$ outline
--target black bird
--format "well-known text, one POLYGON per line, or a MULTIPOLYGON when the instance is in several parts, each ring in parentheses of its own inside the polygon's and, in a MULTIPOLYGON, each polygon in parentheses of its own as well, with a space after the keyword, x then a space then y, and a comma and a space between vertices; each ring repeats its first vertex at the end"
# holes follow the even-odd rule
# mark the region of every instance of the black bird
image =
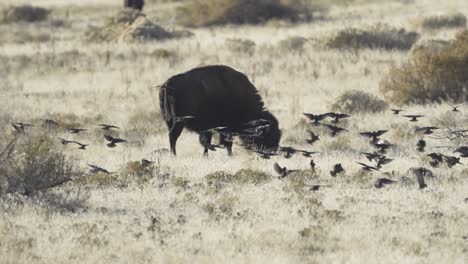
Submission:
POLYGON ((86 131, 86 129, 78 128, 69 128, 66 130, 70 133, 75 134, 79 134, 81 132, 86 131))
POLYGON ((393 159, 388 158, 384 156, 381 156, 378 160, 376 166, 376 168, 380 169, 384 165, 386 165, 393 161, 393 159))
POLYGON ((277 153, 269 152, 262 151, 260 150, 256 150, 255 152, 260 155, 261 158, 265 159, 269 159, 273 156, 279 155, 277 153))
POLYGON ((303 113, 306 117, 312 121, 313 121, 312 124, 317 125, 321 123, 319 122, 326 118, 330 116, 330 113, 320 114, 317 115, 308 113, 303 113))
POLYGON ((443 162, 444 155, 443 155, 439 153, 434 153, 436 152, 425 155, 429 157, 433 160, 429 162, 432 167, 438 167, 438 165, 442 162, 443 162))
POLYGON ((311 155, 316 154, 319 152, 307 151, 303 150, 299 150, 297 151, 301 152, 304 157, 311 157, 311 155))
POLYGON ((332 119, 332 123, 336 124, 342 119, 351 117, 352 116, 348 114, 338 113, 328 113, 328 116, 334 119, 333 121, 332 119))
POLYGON ((446 163, 449 168, 451 168, 457 164, 462 164, 459 157, 449 156, 444 156, 445 163, 446 163))
POLYGON ((426 172, 429 171, 421 167, 415 170, 414 169, 414 173, 417 179, 419 186, 420 189, 423 189, 427 187, 427 185, 425 183, 424 177, 426 176, 426 172))
POLYGON ((296 153, 298 150, 291 147, 279 147, 278 151, 283 152, 285 153, 284 157, 288 159, 292 157, 292 155, 296 153))
POLYGON ((289 170, 285 167, 281 167, 278 163, 275 163, 274 166, 274 170, 280 175, 279 178, 282 179, 286 177, 289 174, 298 170, 289 170))
POLYGON ((342 128, 335 125, 323 124, 325 126, 330 129, 331 133, 332 138, 333 137, 345 131, 347 131, 347 129, 342 128))
POLYGON ((458 108, 462 106, 463 106, 463 104, 457 105, 456 106, 448 104, 452 107, 452 110, 450 111, 455 112, 460 112, 460 110, 458 108))
POLYGON ((155 161, 151 161, 143 158, 141 161, 142 168, 143 167, 147 167, 155 163, 153 162, 155 161))
POLYGON ((460 157, 467 158, 468 158, 468 146, 464 146, 457 148, 454 152, 454 153, 458 153, 456 152, 460 153, 460 157))
POLYGON ((405 110, 400 109, 390 109, 393 113, 395 115, 397 115, 401 112, 405 110))
POLYGON ((111 148, 117 147, 116 146, 116 144, 121 143, 127 142, 126 140, 119 138, 115 138, 109 135, 104 135, 105 139, 110 142, 106 145, 111 148))
POLYGON ((309 165, 310 163, 310 167, 312 171, 315 171, 316 165, 313 159, 311 159, 309 165))
POLYGON ((270 124, 265 124, 267 125, 260 125, 255 127, 244 129, 245 132, 252 133, 258 133, 271 126, 270 124))
POLYGON ((363 170, 368 171, 379 171, 379 169, 369 165, 359 162, 356 163, 360 165, 361 165, 363 170))
POLYGON ((322 188, 327 187, 331 187, 331 185, 306 185, 309 189, 311 191, 317 191, 322 188))
POLYGON ((309 130, 306 131, 309 133, 310 137, 310 139, 307 139, 307 143, 311 144, 311 145, 315 143, 315 142, 320 140, 318 135, 317 135, 313 132, 309 130))
POLYGON ((425 116, 423 115, 403 115, 403 117, 406 117, 411 119, 408 121, 412 122, 416 122, 419 120, 417 119, 425 116))
POLYGON ((109 131, 109 130, 114 129, 118 129, 120 128, 114 125, 104 124, 98 124, 98 126, 101 126, 101 129, 109 131))
POLYGON ((377 141, 378 138, 387 132, 389 131, 387 130, 377 130, 379 131, 365 132, 361 132, 360 135, 370 138, 374 141, 377 141))
POLYGON ((390 147, 393 146, 393 145, 388 142, 384 140, 379 140, 375 142, 371 141, 371 143, 374 147, 378 149, 378 153, 383 154, 385 154, 390 147))
POLYGON ((12 123, 12 127, 13 127, 16 133, 24 133, 26 128, 31 127, 33 127, 33 125, 31 124, 19 122, 15 123, 12 123))
POLYGON ((389 185, 397 183, 397 181, 392 180, 385 178, 378 178, 375 183, 374 186, 379 189, 385 187, 387 185, 389 185))
POLYGON ((344 169, 341 164, 340 162, 339 164, 335 164, 332 171, 330 171, 330 175, 333 177, 336 177, 338 173, 339 174, 346 171, 344 169))
POLYGON ((74 143, 78 145, 79 145, 78 149, 85 150, 86 150, 86 147, 90 145, 86 144, 83 144, 79 142, 75 141, 73 141, 69 143, 74 143))
POLYGON ((66 145, 69 143, 74 143, 74 141, 68 140, 61 138, 56 138, 59 139, 61 144, 66 145))
POLYGON ((423 131, 423 134, 428 135, 432 134, 435 132, 431 130, 433 130, 440 129, 437 127, 417 127, 416 125, 415 130, 416 132, 420 132, 423 131))
POLYGON ((426 151, 425 150, 426 145, 426 141, 422 139, 418 140, 418 141, 416 145, 417 147, 417 151, 422 152, 426 151))
POLYGON ((374 160, 378 161, 381 157, 385 157, 383 155, 379 154, 376 152, 373 153, 361 152, 361 154, 364 154, 369 161, 373 161, 374 160))
POLYGON ((91 169, 90 168, 90 172, 94 174, 102 172, 103 173, 109 174, 111 173, 107 170, 101 167, 95 165, 89 164, 87 164, 91 169))

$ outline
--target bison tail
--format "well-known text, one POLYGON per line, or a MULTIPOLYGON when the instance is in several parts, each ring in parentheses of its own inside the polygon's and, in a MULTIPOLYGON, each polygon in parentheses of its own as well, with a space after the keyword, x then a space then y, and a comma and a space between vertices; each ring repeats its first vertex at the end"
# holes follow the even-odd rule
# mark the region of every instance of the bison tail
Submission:
POLYGON ((175 98, 173 93, 173 89, 166 83, 165 83, 161 86, 159 96, 161 113, 162 113, 168 127, 170 129, 174 126, 176 117, 175 110, 175 98))

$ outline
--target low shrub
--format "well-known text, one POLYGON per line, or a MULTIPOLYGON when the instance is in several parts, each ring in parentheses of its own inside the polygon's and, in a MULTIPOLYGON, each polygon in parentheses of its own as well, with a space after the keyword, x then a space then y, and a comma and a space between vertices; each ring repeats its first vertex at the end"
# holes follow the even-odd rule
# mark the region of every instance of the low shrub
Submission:
POLYGON ((346 28, 337 32, 332 33, 320 40, 322 46, 326 48, 343 49, 362 49, 366 48, 373 49, 385 49, 392 50, 390 49, 406 50, 410 49, 415 42, 419 39, 419 34, 415 32, 409 32, 404 29, 398 29, 382 24, 378 24, 378 25, 362 29, 360 28, 346 28))
POLYGON ((389 99, 392 103, 403 104, 415 103, 422 104, 433 102, 440 102, 446 100, 459 102, 468 100, 468 75, 466 74, 468 67, 468 30, 463 30, 457 34, 456 39, 451 42, 445 47, 441 47, 437 53, 430 49, 421 49, 417 52, 411 53, 408 61, 399 66, 393 67, 385 78, 381 81, 380 86, 385 97, 389 99))
POLYGON ((434 30, 438 29, 449 28, 466 27, 467 23, 467 19, 465 15, 460 13, 456 13, 454 14, 450 14, 426 17, 421 20, 421 27, 424 29, 434 30))
POLYGON ((6 23, 25 22, 34 22, 43 21, 47 19, 50 12, 49 10, 41 7, 36 7, 29 5, 23 5, 19 6, 14 6, 8 7, 2 10, 0 14, 0 22, 6 23))
POLYGON ((252 55, 255 51, 256 44, 252 41, 247 39, 233 38, 229 38, 231 39, 226 39, 225 44, 228 49, 229 50, 235 53, 238 53, 252 55))
POLYGON ((381 112, 385 110, 389 105, 383 100, 369 93, 363 91, 357 90, 349 90, 340 95, 331 106, 331 108, 333 111, 349 113, 370 113, 381 112))

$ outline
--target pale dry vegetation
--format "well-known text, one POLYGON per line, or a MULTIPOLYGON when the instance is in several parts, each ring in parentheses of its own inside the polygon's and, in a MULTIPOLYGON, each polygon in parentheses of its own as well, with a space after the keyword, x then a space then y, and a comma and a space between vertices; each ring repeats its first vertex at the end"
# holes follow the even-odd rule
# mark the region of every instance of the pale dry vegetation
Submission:
MULTIPOLYGON (((467 106, 460 106, 460 112, 451 112, 450 105, 466 100, 466 34, 454 28, 412 33, 411 26, 417 18, 426 14, 458 12, 467 16, 468 8, 464 0, 451 0, 439 3, 429 0, 399 1, 340 0, 332 1, 270 1, 301 12, 285 17, 262 17, 258 20, 222 20, 227 6, 211 6, 216 11, 207 15, 189 11, 191 37, 128 41, 118 41, 135 20, 130 14, 119 17, 121 2, 85 0, 73 5, 57 0, 19 1, 7 0, 0 4, 2 8, 17 4, 32 4, 51 10, 47 20, 33 23, 16 22, 0 24, 0 231, 0 263, 401 263, 465 263, 468 256, 468 178, 467 159, 450 169, 444 165, 432 169, 425 154, 435 151, 451 155, 456 147, 467 144, 466 138, 445 138, 446 129, 467 129, 467 106), (235 144, 232 158, 222 148, 204 158, 196 135, 185 130, 178 142, 178 157, 168 155, 167 127, 159 111, 158 88, 168 77, 200 65, 226 64, 246 73, 258 89, 268 108, 278 119, 283 133, 282 144, 314 151, 315 170, 310 169, 310 159, 299 154, 290 159, 278 156, 265 160, 235 144), (395 144, 386 155, 394 160, 379 172, 364 173, 356 162, 368 162, 359 152, 375 151, 358 132, 390 129, 382 138, 395 144), (325 127, 309 125, 301 113, 324 113, 332 110, 353 114, 338 124, 350 130, 333 138, 325 127), (415 132, 414 124, 387 109, 401 106, 407 114, 425 114, 417 126, 433 125, 444 128, 429 137, 415 132), (129 141, 114 148, 107 148, 100 122, 120 126, 111 133, 129 141), (104 41, 86 41, 86 32, 116 25, 119 18, 126 21, 117 34, 105 32, 104 41), (435 176, 426 178, 427 188, 420 190, 413 173, 415 167, 428 167, 435 176), (339 48, 322 48, 321 39, 331 32, 346 35, 335 40, 339 48), (280 181, 272 166, 275 162, 297 171, 280 181), (10 129, 15 121, 35 124, 16 138, 10 129), (377 189, 372 185, 379 176, 400 181, 393 186, 377 189), (61 145, 58 137, 89 144, 88 150, 80 150, 76 144, 61 145), (416 38, 439 45, 434 48, 412 48, 416 38), (329 173, 335 163, 341 163, 346 171, 334 178, 329 173), (312 146, 306 142, 309 128, 321 137, 312 146), (427 142, 426 153, 416 151, 416 142, 423 137, 427 142), (44 34, 50 38, 33 38, 14 37, 21 34, 44 34), (100 165, 110 173, 90 171, 88 164, 100 165), (81 134, 71 134, 66 130, 73 127, 87 128, 81 134), (314 193, 308 185, 327 185, 314 193), (302 13, 321 11, 320 19, 302 13), (311 3, 315 9, 298 9, 299 5, 311 3), (46 125, 45 119, 57 120, 57 126, 46 125), (142 158, 155 162, 144 165, 142 158), (377 29, 368 25, 387 25, 377 29)), ((145 19, 170 33, 186 31, 180 8, 193 7, 195 1, 146 0, 145 19)), ((215 0, 228 5, 243 2, 215 0)))

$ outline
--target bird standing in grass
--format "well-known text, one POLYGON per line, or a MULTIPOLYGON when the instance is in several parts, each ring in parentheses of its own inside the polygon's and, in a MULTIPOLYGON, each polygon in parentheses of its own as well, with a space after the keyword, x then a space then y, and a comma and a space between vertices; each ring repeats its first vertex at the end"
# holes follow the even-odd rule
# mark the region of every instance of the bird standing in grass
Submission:
POLYGON ((336 177, 337 175, 342 173, 346 171, 344 169, 341 164, 341 163, 339 163, 334 165, 332 171, 330 171, 330 174, 332 177, 336 177))

